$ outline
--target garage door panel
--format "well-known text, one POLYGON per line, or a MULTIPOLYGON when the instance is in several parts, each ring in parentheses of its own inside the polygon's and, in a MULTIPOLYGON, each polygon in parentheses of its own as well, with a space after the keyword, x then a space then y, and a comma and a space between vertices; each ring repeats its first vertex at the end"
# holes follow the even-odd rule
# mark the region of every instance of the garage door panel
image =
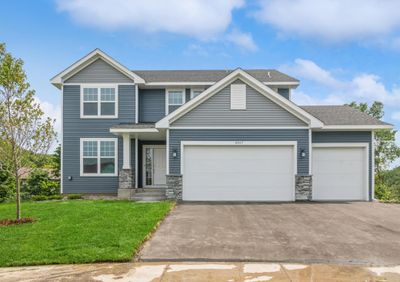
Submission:
POLYGON ((294 192, 294 160, 293 146, 185 146, 184 151, 183 200, 212 201, 219 200, 224 201, 292 201, 294 192))
POLYGON ((313 150, 313 200, 367 200, 367 183, 366 179, 367 173, 367 164, 366 151, 365 147, 315 147, 313 150))

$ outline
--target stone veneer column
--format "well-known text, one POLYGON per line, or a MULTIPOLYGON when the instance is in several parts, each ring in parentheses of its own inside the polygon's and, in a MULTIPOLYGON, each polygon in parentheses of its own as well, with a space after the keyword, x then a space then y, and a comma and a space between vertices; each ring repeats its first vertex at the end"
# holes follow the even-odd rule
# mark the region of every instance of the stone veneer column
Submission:
POLYGON ((182 200, 182 175, 167 175, 166 178, 167 184, 166 195, 167 199, 171 199, 182 200))
POLYGON ((310 175, 296 175, 295 180, 296 181, 295 186, 295 200, 298 201, 308 201, 312 200, 312 176, 310 175))
POLYGON ((134 193, 135 179, 134 174, 132 169, 121 169, 119 172, 119 181, 118 194, 118 198, 123 199, 130 199, 134 193))

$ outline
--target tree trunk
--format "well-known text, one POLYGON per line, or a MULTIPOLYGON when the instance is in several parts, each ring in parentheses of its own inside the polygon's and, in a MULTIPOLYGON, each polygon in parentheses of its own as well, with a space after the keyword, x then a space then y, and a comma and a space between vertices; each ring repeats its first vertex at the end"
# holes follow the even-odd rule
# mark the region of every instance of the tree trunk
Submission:
POLYGON ((17 172, 15 176, 16 180, 16 219, 19 220, 21 219, 21 209, 20 192, 20 183, 18 174, 17 172))

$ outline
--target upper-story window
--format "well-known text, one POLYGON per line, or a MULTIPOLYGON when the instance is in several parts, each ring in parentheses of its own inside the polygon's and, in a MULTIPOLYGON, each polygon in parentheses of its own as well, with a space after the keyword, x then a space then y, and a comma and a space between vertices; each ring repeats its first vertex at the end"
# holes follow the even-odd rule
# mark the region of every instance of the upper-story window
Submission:
POLYGON ((205 89, 193 89, 192 87, 191 92, 190 98, 192 99, 196 97, 201 94, 204 90, 205 89))
POLYGON ((185 90, 183 89, 181 90, 169 90, 167 91, 168 95, 168 105, 170 106, 174 106, 181 105, 185 103, 185 90))
POLYGON ((116 87, 114 86, 107 86, 82 86, 81 102, 81 118, 118 118, 118 103, 116 87))

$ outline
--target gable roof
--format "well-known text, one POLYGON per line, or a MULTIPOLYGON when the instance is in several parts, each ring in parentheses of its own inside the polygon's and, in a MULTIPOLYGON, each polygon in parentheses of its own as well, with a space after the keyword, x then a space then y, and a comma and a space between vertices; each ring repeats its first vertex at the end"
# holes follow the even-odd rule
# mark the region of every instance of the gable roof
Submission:
MULTIPOLYGON (((212 84, 220 80, 236 70, 134 70, 132 71, 145 80, 147 84, 180 82, 191 83, 203 83, 212 84)), ((243 70, 260 81, 267 84, 288 84, 296 86, 299 84, 299 80, 273 69, 253 69, 249 70, 243 70)))
POLYGON ((272 101, 288 111, 314 128, 319 128, 323 126, 322 122, 289 100, 283 97, 242 69, 237 69, 232 72, 210 87, 199 95, 165 117, 156 123, 156 128, 168 128, 172 122, 178 119, 215 94, 234 81, 240 79, 245 83, 246 83, 260 93, 268 98, 272 101))
POLYGON ((316 106, 299 106, 320 120, 324 123, 324 128, 328 128, 331 126, 359 126, 357 127, 363 126, 373 128, 390 128, 394 127, 389 123, 383 122, 369 115, 351 107, 347 105, 320 105, 316 106))
POLYGON ((55 76, 50 80, 52 84, 59 88, 60 88, 62 83, 69 78, 95 61, 100 58, 125 75, 130 78, 136 83, 145 83, 144 79, 137 75, 105 53, 99 49, 95 49, 87 55, 82 58, 61 72, 55 76))

